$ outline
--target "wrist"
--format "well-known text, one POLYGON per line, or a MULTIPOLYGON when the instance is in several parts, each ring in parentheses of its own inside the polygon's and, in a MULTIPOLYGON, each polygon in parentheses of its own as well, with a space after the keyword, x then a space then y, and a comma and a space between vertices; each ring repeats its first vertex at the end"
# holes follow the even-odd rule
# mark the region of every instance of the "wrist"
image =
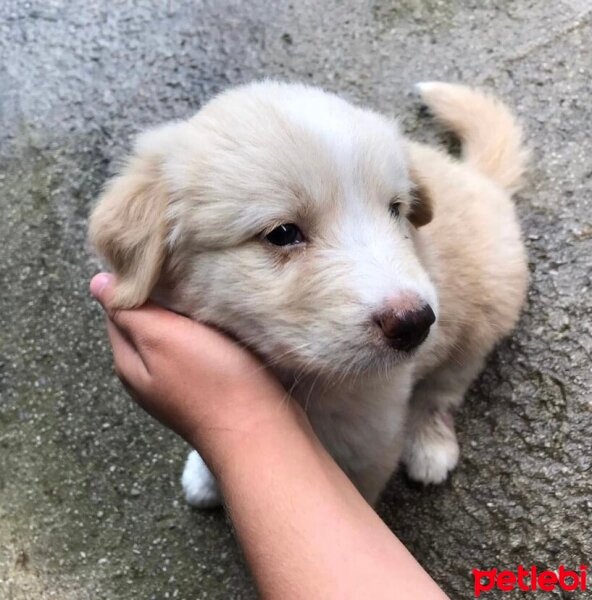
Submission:
POLYGON ((255 391, 252 385, 239 386, 229 394, 224 402, 211 408, 199 421, 187 438, 190 444, 198 450, 217 479, 222 484, 228 470, 239 463, 248 463, 256 460, 253 450, 273 452, 273 448, 283 436, 303 435, 303 430, 309 430, 310 435, 314 436, 307 419, 299 405, 278 385, 261 386, 255 391))
POLYGON ((254 502, 258 507, 263 493, 269 502, 282 505, 295 495, 313 471, 318 474, 323 473, 321 479, 327 484, 331 478, 329 463, 326 453, 313 431, 300 407, 296 405, 296 410, 285 409, 292 414, 285 414, 277 418, 260 421, 257 426, 237 436, 233 436, 231 442, 213 457, 212 468, 220 487, 227 506, 232 514, 238 505, 241 511, 254 502))

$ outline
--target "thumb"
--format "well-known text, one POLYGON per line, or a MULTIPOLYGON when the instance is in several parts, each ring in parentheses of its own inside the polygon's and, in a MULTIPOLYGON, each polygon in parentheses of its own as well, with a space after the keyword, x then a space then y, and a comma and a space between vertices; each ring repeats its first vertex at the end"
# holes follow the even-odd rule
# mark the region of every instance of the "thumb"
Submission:
POLYGON ((90 283, 90 290, 91 294, 104 308, 108 308, 108 304, 113 292, 116 279, 115 276, 110 273, 102 272, 93 277, 90 283))
POLYGON ((194 322, 187 318, 166 310, 149 301, 139 308, 122 308, 117 306, 115 293, 118 280, 115 275, 103 271, 93 277, 90 283, 90 293, 101 305, 105 311, 109 320, 127 335, 138 347, 148 339, 161 339, 175 329, 174 324, 178 323, 180 319, 195 326, 194 322), (152 336, 148 337, 148 332, 152 332, 152 336), (141 337, 137 332, 142 332, 141 337))

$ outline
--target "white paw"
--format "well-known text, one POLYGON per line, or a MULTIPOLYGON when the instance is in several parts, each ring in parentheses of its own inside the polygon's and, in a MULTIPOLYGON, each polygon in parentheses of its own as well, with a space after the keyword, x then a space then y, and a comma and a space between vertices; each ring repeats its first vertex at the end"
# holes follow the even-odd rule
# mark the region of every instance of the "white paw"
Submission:
POLYGON ((415 434, 407 443, 403 458, 410 478, 424 484, 439 484, 445 481, 451 471, 456 467, 459 457, 459 448, 454 431, 440 423, 431 423, 415 433, 415 434))
POLYGON ((220 505, 222 501, 216 480, 205 463, 197 452, 193 450, 189 454, 182 475, 181 481, 187 503, 192 506, 200 508, 212 508, 220 505))

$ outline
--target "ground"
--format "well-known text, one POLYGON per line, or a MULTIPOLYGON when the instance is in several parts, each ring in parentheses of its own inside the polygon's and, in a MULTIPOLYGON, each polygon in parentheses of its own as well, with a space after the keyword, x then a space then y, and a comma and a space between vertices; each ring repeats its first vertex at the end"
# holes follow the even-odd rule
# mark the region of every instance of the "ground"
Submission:
POLYGON ((115 378, 98 308, 90 301, 86 283, 99 266, 86 248, 85 231, 89 209, 101 186, 130 145, 131 135, 149 125, 190 115, 213 94, 233 84, 267 76, 311 82, 401 118, 403 128, 418 139, 432 139, 430 125, 418 109, 411 90, 415 81, 437 79, 482 85, 502 96, 522 117, 534 158, 526 185, 516 200, 529 252, 531 281, 528 303, 514 336, 499 347, 472 389, 458 419, 462 458, 459 468, 445 486, 423 489, 397 474, 377 510, 452 598, 472 598, 471 568, 577 565, 592 560, 592 373, 592 141, 590 98, 592 90, 592 11, 589 0, 390 0, 266 1, 22 1, 0 0, 0 469, 0 597, 12 600, 63 599, 252 598, 253 588, 222 511, 194 512, 183 503, 178 482, 186 447, 133 406, 115 378))

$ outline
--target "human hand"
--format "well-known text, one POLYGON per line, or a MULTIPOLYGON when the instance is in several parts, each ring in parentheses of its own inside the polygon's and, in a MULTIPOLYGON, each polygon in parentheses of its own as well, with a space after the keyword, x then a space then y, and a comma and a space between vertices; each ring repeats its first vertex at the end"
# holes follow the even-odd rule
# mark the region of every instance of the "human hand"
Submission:
POLYGON ((113 353, 116 372, 139 405, 149 413, 182 437, 198 450, 215 474, 222 467, 244 435, 252 436, 263 428, 290 420, 300 428, 305 420, 300 410, 257 358, 225 335, 209 327, 162 308, 150 302, 139 308, 130 310, 115 310, 111 304, 116 277, 107 273, 100 273, 93 278, 90 285, 91 294, 101 303, 107 314, 107 330, 113 353))
POLYGON ((103 272, 91 280, 91 292, 107 312, 107 327, 118 375, 142 407, 197 448, 222 486, 229 514, 262 597, 298 597, 447 598, 368 505, 318 441, 300 407, 289 399, 283 389, 254 356, 218 331, 149 303, 134 310, 114 310, 112 302, 115 277, 103 272))

